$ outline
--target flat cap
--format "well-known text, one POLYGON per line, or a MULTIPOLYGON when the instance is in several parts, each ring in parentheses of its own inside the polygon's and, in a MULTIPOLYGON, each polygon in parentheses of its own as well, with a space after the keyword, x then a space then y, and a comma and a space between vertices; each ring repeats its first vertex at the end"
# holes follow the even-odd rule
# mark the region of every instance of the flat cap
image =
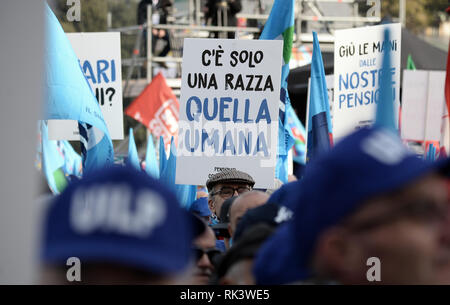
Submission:
POLYGON ((247 184, 253 187, 255 183, 254 179, 248 174, 234 169, 226 169, 216 174, 215 174, 208 179, 206 183, 209 192, 215 185, 216 185, 220 183, 238 183, 247 184))

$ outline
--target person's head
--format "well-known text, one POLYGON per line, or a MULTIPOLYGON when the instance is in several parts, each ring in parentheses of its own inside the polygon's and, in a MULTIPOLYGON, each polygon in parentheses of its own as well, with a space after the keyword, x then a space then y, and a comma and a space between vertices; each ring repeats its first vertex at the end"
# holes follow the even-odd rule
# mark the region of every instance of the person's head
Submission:
POLYGON ((219 222, 223 224, 228 224, 230 220, 230 213, 231 207, 235 201, 238 197, 237 196, 233 196, 233 197, 226 199, 221 206, 220 211, 219 215, 218 213, 219 218, 219 222))
POLYGON ((341 282, 346 284, 367 283, 367 261, 371 256, 379 259, 382 284, 428 284, 433 283, 435 274, 442 265, 450 261, 449 251, 442 251, 440 242, 442 226, 442 220, 445 215, 447 207, 447 195, 444 179, 436 174, 431 174, 417 180, 398 190, 374 197, 364 201, 356 211, 337 224, 323 231, 316 240, 316 247, 311 264, 317 278, 330 279, 337 279, 341 282))
POLYGON ((244 234, 250 229, 256 225, 261 224, 265 224, 275 228, 285 222, 289 220, 293 217, 293 212, 288 208, 270 201, 270 197, 268 202, 256 208, 250 209, 245 213, 239 221, 233 234, 233 242, 239 241, 244 234))
POLYGON ((210 209, 215 215, 219 216, 221 209, 222 205, 225 200, 234 196, 238 196, 251 190, 254 186, 255 182, 251 176, 243 172, 233 169, 227 169, 213 175, 207 180, 206 184, 209 193, 208 202, 210 209))
POLYGON ((177 199, 166 187, 143 172, 129 167, 114 166, 91 172, 82 179, 71 184, 49 206, 45 214, 41 250, 41 257, 44 267, 42 280, 46 283, 60 284, 69 283, 66 274, 69 268, 66 264, 71 261, 81 267, 81 284, 114 284, 118 283, 139 284, 161 284, 180 283, 178 276, 186 273, 192 256, 191 247, 193 239, 205 229, 202 223, 180 207, 177 199))
POLYGON ((346 284, 367 284, 381 274, 381 284, 419 284, 436 282, 436 273, 442 265, 450 262, 449 249, 442 241, 444 217, 448 212, 448 204, 446 180, 440 173, 449 173, 450 159, 432 163, 418 158, 404 147, 397 135, 378 127, 360 129, 337 144, 330 152, 322 154, 309 163, 302 181, 294 182, 299 192, 291 194, 289 206, 294 207, 294 219, 282 226, 274 236, 262 249, 255 264, 254 272, 260 284, 286 283, 311 279, 336 281, 346 284))
POLYGON ((210 228, 208 226, 204 233, 196 238, 193 243, 195 255, 195 269, 192 278, 191 284, 200 285, 204 285, 208 284, 211 276, 214 270, 214 260, 217 255, 220 255, 220 251, 215 247, 216 243, 216 239, 213 230, 210 228))
POLYGON ((261 246, 271 234, 275 231, 275 227, 264 223, 260 223, 253 226, 246 231, 238 242, 236 242, 230 250, 226 254, 219 263, 216 274, 216 280, 218 284, 225 285, 255 285, 255 280, 252 272, 253 264, 253 260, 261 246))
POLYGON ((209 217, 210 219, 211 212, 208 205, 207 198, 205 197, 201 197, 193 202, 190 206, 188 211, 196 215, 204 220, 204 221, 209 222, 209 217))
POLYGON ((215 224, 212 225, 212 229, 213 229, 218 239, 223 239, 224 243, 226 249, 229 249, 230 245, 230 235, 228 227, 229 227, 230 217, 230 213, 231 207, 234 202, 234 201, 239 197, 235 196, 225 200, 222 204, 220 209, 220 213, 218 214, 218 218, 219 222, 215 224))
POLYGON ((269 197, 267 193, 259 191, 252 191, 244 194, 240 196, 236 199, 231 207, 230 211, 230 215, 229 232, 231 237, 232 237, 236 229, 237 224, 244 214, 249 210, 260 206, 266 203, 269 197))

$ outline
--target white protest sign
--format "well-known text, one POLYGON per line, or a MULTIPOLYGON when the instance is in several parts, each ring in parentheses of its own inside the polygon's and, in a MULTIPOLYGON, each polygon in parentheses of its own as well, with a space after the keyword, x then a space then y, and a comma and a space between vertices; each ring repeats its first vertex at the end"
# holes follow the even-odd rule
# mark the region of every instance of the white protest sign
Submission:
MULTIPOLYGON (((120 33, 116 32, 108 32, 106 33, 69 33, 67 36, 78 58, 83 71, 99 103, 111 137, 111 139, 123 139, 123 112, 121 58, 120 33)), ((79 140, 78 122, 70 120, 49 120, 48 126, 49 130, 49 139, 54 140, 79 140)))
POLYGON ((280 98, 282 55, 282 40, 184 39, 182 77, 176 175, 176 184, 204 185, 210 176, 226 168, 233 168, 250 174, 256 182, 255 188, 270 188, 274 186, 278 131, 278 118, 280 98))
POLYGON ((398 121, 400 78, 401 24, 389 24, 335 31, 334 68, 334 97, 333 142, 337 142, 342 138, 355 130, 373 123, 375 116, 376 106, 380 96, 379 83, 382 66, 383 51, 389 48, 391 52, 391 70, 393 82, 393 95, 396 112, 395 117, 398 121), (390 29, 390 42, 384 42, 384 29, 390 29))
POLYGON ((403 73, 402 95, 401 128, 401 136, 403 140, 422 141, 441 141, 442 116, 444 115, 445 98, 444 94, 445 80, 445 71, 406 70, 403 73))

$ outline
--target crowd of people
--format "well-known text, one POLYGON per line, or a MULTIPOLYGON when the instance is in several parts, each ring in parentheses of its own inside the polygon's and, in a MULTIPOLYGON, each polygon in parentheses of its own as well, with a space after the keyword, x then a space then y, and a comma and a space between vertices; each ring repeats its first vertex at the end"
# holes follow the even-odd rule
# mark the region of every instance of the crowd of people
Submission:
POLYGON ((41 246, 42 272, 41 282, 45 283, 120 284, 216 284, 220 285, 293 284, 450 284, 450 231, 449 182, 450 158, 431 162, 419 157, 408 150, 397 135, 381 127, 368 127, 355 132, 336 144, 333 148, 314 157, 297 181, 287 183, 275 190, 254 189, 256 178, 236 169, 226 169, 211 176, 197 192, 198 199, 190 205, 189 210, 181 207, 170 186, 164 185, 143 172, 124 166, 114 166, 89 175, 70 184, 61 195, 55 197, 46 212, 41 246), (67 262, 68 258, 77 258, 81 263, 81 281, 67 282, 67 262))

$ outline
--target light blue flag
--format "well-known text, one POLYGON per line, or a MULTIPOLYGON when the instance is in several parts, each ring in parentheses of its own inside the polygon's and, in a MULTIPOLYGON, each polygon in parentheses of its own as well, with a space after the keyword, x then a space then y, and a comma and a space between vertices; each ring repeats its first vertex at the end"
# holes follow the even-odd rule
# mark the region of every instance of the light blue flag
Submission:
POLYGON ((145 164, 146 162, 145 170, 148 174, 157 179, 159 178, 159 169, 156 157, 156 153, 155 148, 153 143, 153 139, 152 135, 149 135, 148 138, 146 155, 145 164))
POLYGON ((287 183, 288 175, 288 155, 279 155, 277 158, 275 173, 276 178, 280 179, 283 183, 287 183), (285 177, 283 181, 281 177, 285 177))
POLYGON ((287 124, 288 128, 292 131, 292 134, 295 139, 295 143, 293 147, 293 161, 304 165, 306 161, 306 132, 305 128, 292 107, 290 105, 286 112, 287 120, 287 124))
MULTIPOLYGON (((176 162, 176 150, 173 136, 171 139, 171 143, 170 148, 169 157, 167 160, 166 157, 164 147, 164 142, 161 136, 160 140, 162 145, 160 145, 160 154, 162 153, 163 161, 166 160, 165 165, 164 163, 160 174, 160 178, 161 182, 162 182, 168 186, 174 188, 175 184, 176 162), (163 151, 161 151, 161 147, 163 147, 163 151)), ((161 154, 160 157, 160 169, 162 164, 161 161, 161 154)))
POLYGON ((331 148, 332 128, 329 110, 329 103, 326 82, 322 56, 316 32, 313 32, 313 51, 311 67, 310 94, 310 99, 308 121, 307 158, 307 162, 311 160, 319 153, 327 150, 331 148))
POLYGON ((45 67, 44 81, 46 88, 46 103, 44 113, 45 119, 53 119, 74 120, 86 128, 84 131, 79 131, 87 138, 81 139, 82 144, 85 148, 85 154, 83 154, 83 162, 84 172, 108 165, 113 163, 114 158, 112 142, 99 105, 91 88, 83 73, 78 60, 67 37, 57 19, 47 4, 46 6, 46 34, 45 67))
POLYGON ((195 185, 176 185, 176 193, 177 197, 180 202, 182 207, 188 210, 189 210, 192 204, 196 199, 197 191, 197 186, 195 185))
POLYGON ((290 103, 287 87, 287 80, 289 72, 289 63, 292 50, 294 27, 294 10, 295 0, 275 0, 268 19, 261 34, 260 39, 265 40, 283 39, 283 61, 281 81, 281 87, 279 109, 279 132, 277 156, 276 177, 283 182, 287 182, 287 156, 288 152, 292 147, 295 141, 289 128, 287 128, 286 115, 286 108, 290 103))
POLYGON ((162 136, 160 136, 159 151, 159 169, 160 177, 161 177, 164 171, 168 161, 166 155, 165 149, 165 145, 164 140, 162 136))
POLYGON ((67 184, 67 182, 62 171, 62 167, 64 166, 64 158, 60 153, 57 145, 57 141, 49 140, 48 137, 48 127, 45 122, 41 122, 41 130, 42 152, 42 168, 44 172, 49 187, 53 194, 59 194, 64 189, 67 184))
POLYGON ((140 163, 134 138, 133 129, 134 128, 130 128, 129 131, 129 140, 128 155, 126 161, 127 164, 132 166, 138 170, 140 170, 140 163))
MULTIPOLYGON (((398 133, 397 126, 395 117, 394 100, 394 89, 392 85, 391 62, 391 52, 390 48, 384 48, 383 53, 383 58, 380 83, 380 98, 377 105, 375 123, 374 125, 378 126, 383 127, 395 133, 398 133)), ((389 45, 390 35, 390 30, 385 28, 384 35, 384 42, 389 45)))
POLYGON ((163 172, 160 173, 160 181, 170 188, 175 191, 176 196, 179 201, 181 206, 188 209, 193 202, 195 201, 196 197, 196 185, 183 185, 175 184, 176 170, 176 156, 177 154, 175 144, 172 136, 170 149, 169 158, 163 172))

